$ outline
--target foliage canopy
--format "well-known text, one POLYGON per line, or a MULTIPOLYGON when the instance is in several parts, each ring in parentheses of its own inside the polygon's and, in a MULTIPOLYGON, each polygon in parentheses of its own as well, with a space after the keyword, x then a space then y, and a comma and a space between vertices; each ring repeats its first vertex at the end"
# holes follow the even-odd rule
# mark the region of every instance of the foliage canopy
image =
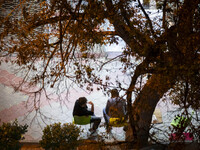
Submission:
MULTIPOLYGON (((95 74, 94 67, 91 63, 93 58, 95 63, 97 59, 97 52, 93 52, 94 46, 99 45, 118 43, 119 39, 123 39, 126 45, 123 49, 123 53, 118 57, 122 63, 122 69, 124 73, 131 69, 130 76, 131 80, 128 87, 124 88, 121 84, 117 86, 126 92, 131 127, 135 133, 135 139, 140 139, 140 141, 147 141, 151 116, 156 105, 166 92, 170 93, 174 103, 184 106, 185 110, 190 107, 196 110, 199 110, 200 84, 200 0, 156 0, 157 4, 157 10, 155 13, 145 10, 140 0, 60 0, 40 1, 39 5, 27 0, 22 2, 8 15, 0 23, 1 30, 1 41, 0 56, 8 59, 12 56, 16 57, 10 61, 19 65, 27 71, 24 80, 33 85, 40 85, 39 91, 44 90, 48 87, 59 86, 59 82, 66 78, 80 85, 96 83, 104 87, 109 84, 104 83, 95 74), (146 81, 139 89, 135 86, 141 77, 147 77, 146 81), (132 102, 132 95, 135 91, 136 97, 132 102), (106 24, 110 26, 105 28, 106 24)), ((101 67, 114 59, 103 63, 101 67)))

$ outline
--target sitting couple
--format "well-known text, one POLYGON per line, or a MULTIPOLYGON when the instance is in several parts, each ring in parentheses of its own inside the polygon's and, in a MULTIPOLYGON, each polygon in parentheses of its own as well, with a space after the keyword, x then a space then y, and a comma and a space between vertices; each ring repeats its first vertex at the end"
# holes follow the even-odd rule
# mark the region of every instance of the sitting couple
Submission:
MULTIPOLYGON (((125 120, 126 112, 126 104, 125 100, 120 98, 119 95, 119 93, 117 89, 113 89, 112 91, 111 89, 111 98, 107 101, 106 108, 103 109, 103 115, 105 120, 107 132, 110 132, 111 128, 111 124, 110 119, 113 118, 118 118, 122 120, 125 120)), ((76 100, 73 111, 73 116, 91 116, 90 121, 90 123, 93 123, 93 125, 91 129, 90 130, 91 134, 95 133, 101 121, 101 117, 96 117, 94 114, 94 105, 91 101, 87 102, 87 100, 85 97, 81 97, 77 100, 76 100), (87 104, 90 104, 91 106, 91 110, 88 110, 87 104)))

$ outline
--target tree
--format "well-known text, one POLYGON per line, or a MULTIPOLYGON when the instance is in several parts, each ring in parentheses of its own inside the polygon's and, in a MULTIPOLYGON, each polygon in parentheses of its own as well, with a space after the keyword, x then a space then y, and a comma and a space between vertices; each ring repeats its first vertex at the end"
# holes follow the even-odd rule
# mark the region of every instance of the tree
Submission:
MULTIPOLYGON (((80 85, 85 83, 102 85, 104 87, 102 80, 97 77, 93 71, 94 67, 90 65, 89 61, 96 58, 96 54, 92 54, 92 48, 96 45, 110 44, 117 43, 120 37, 126 44, 123 50, 123 54, 119 56, 122 63, 123 71, 131 70, 131 79, 128 88, 124 88, 120 83, 118 88, 125 89, 128 106, 128 112, 134 140, 138 147, 147 146, 152 115, 157 104, 164 94, 170 91, 176 103, 184 104, 185 108, 193 107, 197 111, 199 108, 200 60, 200 19, 199 0, 157 0, 158 16, 152 19, 149 13, 143 7, 140 0, 52 0, 48 3, 44 1, 40 2, 40 10, 31 14, 34 5, 27 4, 30 1, 22 2, 7 16, 1 22, 1 28, 3 29, 1 33, 1 57, 16 56, 11 61, 28 70, 24 80, 34 85, 40 85, 38 92, 48 87, 56 86, 59 81, 63 78, 67 78, 80 85), (146 82, 138 89, 137 84, 141 77, 146 77, 146 82), (102 29, 102 25, 108 21, 112 29, 102 29), (42 65, 38 67, 38 60, 42 61, 42 65), (14 17, 18 11, 20 17, 14 17), (132 94, 136 94, 136 98, 134 100, 132 94), (30 75, 30 71, 34 73, 30 75)), ((107 63, 113 60, 103 63, 101 67, 107 63)))

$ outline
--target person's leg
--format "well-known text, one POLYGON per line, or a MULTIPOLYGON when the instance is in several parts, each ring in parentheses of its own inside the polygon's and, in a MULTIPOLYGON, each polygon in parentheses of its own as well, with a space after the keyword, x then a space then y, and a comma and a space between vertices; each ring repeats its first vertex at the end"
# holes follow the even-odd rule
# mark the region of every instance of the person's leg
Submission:
POLYGON ((103 110, 103 114, 106 125, 108 126, 110 117, 108 116, 105 110, 105 107, 103 110))
POLYGON ((93 126, 92 128, 95 132, 98 127, 101 121, 101 118, 99 118, 101 117, 91 116, 91 123, 93 123, 93 126))
POLYGON ((109 133, 111 131, 111 127, 109 127, 109 122, 110 118, 107 114, 105 110, 105 107, 103 110, 103 114, 106 125, 106 131, 109 133))

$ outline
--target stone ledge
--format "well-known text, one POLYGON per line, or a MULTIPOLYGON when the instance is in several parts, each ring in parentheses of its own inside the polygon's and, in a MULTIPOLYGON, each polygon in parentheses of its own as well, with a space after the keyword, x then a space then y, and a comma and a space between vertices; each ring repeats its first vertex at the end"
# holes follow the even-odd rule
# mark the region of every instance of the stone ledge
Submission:
MULTIPOLYGON (((109 142, 103 143, 105 142, 100 142, 92 140, 84 140, 82 144, 79 144, 81 145, 77 147, 77 150, 135 150, 130 148, 131 144, 123 141, 109 142)), ((193 143, 179 143, 163 144, 159 144, 151 145, 147 147, 145 147, 139 150, 148 150, 152 149, 157 150, 173 150, 179 148, 180 148, 183 150, 198 150, 200 146, 200 143, 195 142, 193 143)), ((40 145, 39 143, 23 142, 25 143, 21 143, 22 145, 21 150, 44 150, 40 145)))

